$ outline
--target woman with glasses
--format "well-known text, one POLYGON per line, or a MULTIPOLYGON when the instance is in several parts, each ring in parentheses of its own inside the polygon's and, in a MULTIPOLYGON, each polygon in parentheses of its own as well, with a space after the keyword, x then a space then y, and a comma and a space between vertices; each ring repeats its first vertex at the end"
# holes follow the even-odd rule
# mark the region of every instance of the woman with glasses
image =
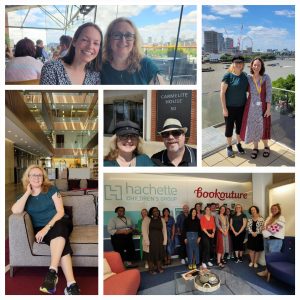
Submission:
POLYGON ((246 231, 247 222, 247 218, 245 214, 243 212, 242 206, 238 203, 235 207, 235 212, 233 216, 231 217, 230 222, 230 226, 232 234, 231 234, 233 250, 235 253, 235 262, 238 263, 243 261, 244 242, 246 231))
POLYGON ((59 60, 53 60, 48 62, 43 66, 41 74, 40 83, 42 85, 93 85, 100 84, 100 72, 102 57, 102 41, 103 39, 101 30, 95 23, 85 23, 78 28, 75 33, 72 42, 66 55, 59 60))
POLYGON ((110 146, 110 150, 108 154, 104 157, 104 166, 121 167, 149 166, 154 166, 154 165, 150 158, 145 154, 143 154, 142 147, 143 140, 140 136, 140 129, 139 125, 129 120, 125 120, 117 123, 115 128, 113 132, 114 134, 111 139, 110 146))
POLYGON ((76 295, 80 294, 79 287, 74 278, 72 263, 72 250, 70 246, 69 237, 72 231, 73 227, 71 218, 65 214, 62 198, 57 188, 51 184, 44 169, 37 165, 31 165, 26 170, 22 178, 24 193, 12 207, 13 214, 21 213, 25 211, 30 215, 34 229, 35 237, 37 243, 45 243, 50 246, 51 263, 44 281, 40 287, 40 291, 45 293, 54 294, 56 290, 56 285, 58 281, 58 266, 60 265, 66 279, 67 286, 63 292, 67 295, 76 295))
POLYGON ((141 84, 145 85, 150 84, 163 84, 163 80, 157 67, 149 58, 144 56, 141 46, 141 38, 135 25, 129 19, 121 17, 114 20, 110 24, 105 35, 104 42, 103 56, 102 79, 102 84, 116 84, 120 85, 129 84, 141 84))
POLYGON ((227 73, 223 77, 221 85, 220 97, 224 119, 225 119, 225 136, 227 140, 227 147, 226 149, 228 157, 234 157, 235 155, 232 146, 232 138, 234 126, 236 135, 237 145, 236 145, 238 153, 244 154, 245 152, 241 144, 241 139, 240 134, 243 116, 244 109, 246 101, 246 94, 248 87, 248 82, 247 75, 243 72, 244 66, 244 57, 240 55, 237 55, 233 57, 231 66, 229 68, 227 73))

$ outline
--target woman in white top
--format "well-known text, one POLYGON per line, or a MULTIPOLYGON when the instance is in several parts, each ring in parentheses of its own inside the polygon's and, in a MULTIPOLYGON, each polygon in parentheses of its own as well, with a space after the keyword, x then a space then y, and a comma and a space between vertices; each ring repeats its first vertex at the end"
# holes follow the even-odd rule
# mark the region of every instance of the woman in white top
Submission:
MULTIPOLYGON (((264 240, 264 244, 265 254, 276 252, 280 252, 282 247, 283 241, 285 234, 285 218, 281 214, 281 208, 279 204, 275 204, 271 206, 270 211, 271 212, 269 216, 266 220, 264 224, 263 232, 264 240)), ((264 271, 257 273, 260 276, 268 276, 268 271, 266 268, 264 271)))

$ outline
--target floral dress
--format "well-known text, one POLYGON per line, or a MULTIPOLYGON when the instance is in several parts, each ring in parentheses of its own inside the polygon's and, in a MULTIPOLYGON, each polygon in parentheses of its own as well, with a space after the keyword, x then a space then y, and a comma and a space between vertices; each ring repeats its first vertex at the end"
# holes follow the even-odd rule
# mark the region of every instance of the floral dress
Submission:
POLYGON ((245 107, 240 135, 242 140, 246 142, 244 143, 258 142, 262 139, 270 139, 271 125, 271 117, 262 117, 267 108, 267 103, 270 103, 272 98, 272 84, 270 78, 267 74, 264 74, 259 81, 255 84, 253 75, 248 75, 249 86, 248 90, 249 94, 245 107))

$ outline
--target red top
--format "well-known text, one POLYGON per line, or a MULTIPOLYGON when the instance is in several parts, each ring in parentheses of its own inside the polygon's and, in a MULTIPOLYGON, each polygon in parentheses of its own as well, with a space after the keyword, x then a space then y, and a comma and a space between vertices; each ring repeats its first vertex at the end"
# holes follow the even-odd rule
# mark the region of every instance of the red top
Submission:
POLYGON ((214 232, 216 227, 215 223, 215 220, 213 216, 210 216, 210 220, 209 220, 204 216, 202 216, 200 220, 200 222, 202 230, 204 229, 209 230, 214 230, 214 232))

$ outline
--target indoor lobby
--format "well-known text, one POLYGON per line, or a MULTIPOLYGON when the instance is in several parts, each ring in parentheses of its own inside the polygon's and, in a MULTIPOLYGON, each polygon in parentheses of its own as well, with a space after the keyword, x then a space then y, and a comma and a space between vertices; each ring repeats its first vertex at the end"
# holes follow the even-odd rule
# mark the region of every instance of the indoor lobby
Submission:
MULTIPOLYGON (((22 177, 28 166, 37 165, 43 170, 50 181, 58 190, 58 194, 62 199, 65 213, 73 217, 73 230, 70 236, 70 241, 73 252, 72 260, 76 279, 80 288, 82 295, 98 295, 98 289, 98 91, 21 90, 6 90, 5 95, 5 230, 5 294, 10 295, 30 295, 41 294, 39 288, 50 262, 50 253, 48 245, 36 243, 32 229, 32 224, 27 212, 19 214, 12 214, 11 208, 17 199, 24 194, 25 189, 22 184, 22 177)), ((57 285, 56 294, 63 294, 65 285, 62 273, 59 268, 60 279, 57 285)))
MULTIPOLYGON (((232 247, 232 237, 230 233, 229 253, 225 253, 224 258, 226 264, 220 266, 213 256, 207 266, 201 265, 201 252, 205 252, 200 238, 200 266, 197 262, 197 270, 201 273, 205 269, 218 278, 220 284, 214 291, 210 291, 209 295, 228 295, 232 294, 247 295, 295 295, 295 173, 289 173, 163 173, 129 173, 124 178, 124 173, 106 173, 104 177, 104 213, 103 217, 104 227, 104 294, 173 295, 180 295, 207 294, 203 289, 197 288, 193 280, 184 279, 185 274, 191 269, 185 258, 182 263, 179 219, 184 213, 187 206, 188 211, 200 203, 200 222, 202 227, 202 218, 208 207, 215 219, 224 205, 229 219, 238 214, 238 206, 242 206, 242 212, 246 222, 245 238, 242 240, 244 253, 238 261, 232 247), (257 207, 258 216, 263 222, 272 215, 274 205, 281 208, 281 216, 285 220, 284 225, 277 225, 285 230, 280 251, 276 253, 257 251, 255 265, 250 260, 251 250, 249 249, 250 231, 254 229, 248 224, 257 218, 253 211, 253 206, 257 207), (168 215, 164 215, 163 219, 167 219, 167 247, 164 239, 163 244, 171 256, 168 263, 163 257, 160 262, 161 268, 151 272, 151 258, 156 256, 151 251, 151 238, 150 231, 154 232, 155 228, 150 226, 144 213, 146 208, 151 221, 154 225, 155 214, 153 209, 158 208, 162 217, 162 211, 170 210, 168 215), (125 231, 130 229, 132 241, 128 241, 127 248, 123 245, 125 250, 116 242, 118 230, 122 230, 122 223, 117 221, 120 219, 126 221, 125 231), (126 269, 119 267, 130 260, 126 257, 129 242, 134 244, 131 260, 126 269), (168 223, 173 216, 175 232, 173 243, 169 238, 168 223), (257 276, 259 272, 265 271, 266 267, 268 271, 268 276, 257 276), (173 247, 168 250, 169 244, 174 243, 173 247), (148 254, 148 259, 140 258, 148 254), (150 240, 150 248, 146 251, 148 244, 150 240)), ((270 239, 262 230, 261 237, 265 242, 270 239)), ((159 235, 156 240, 161 240, 159 235)), ((270 227, 266 227, 267 233, 270 227)))

